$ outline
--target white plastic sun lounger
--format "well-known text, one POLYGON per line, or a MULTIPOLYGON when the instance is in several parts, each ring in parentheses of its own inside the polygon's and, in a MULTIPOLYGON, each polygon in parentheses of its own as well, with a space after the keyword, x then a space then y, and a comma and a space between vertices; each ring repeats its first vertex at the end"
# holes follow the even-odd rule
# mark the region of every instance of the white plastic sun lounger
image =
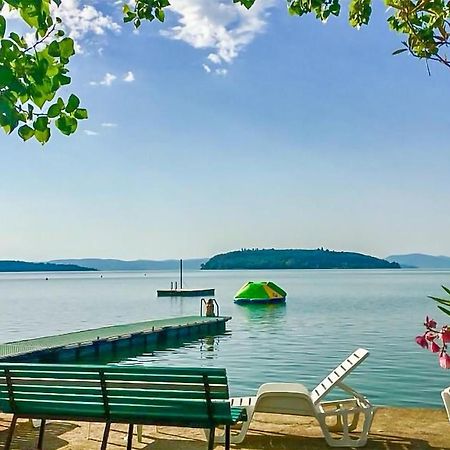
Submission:
POLYGON ((448 387, 441 392, 441 394, 444 404, 449 420, 450 422, 450 387, 448 387))
MULTIPOLYGON (((231 436, 231 443, 240 443, 244 440, 255 412, 261 412, 275 414, 283 414, 315 417, 318 421, 328 445, 334 447, 360 447, 365 446, 376 408, 362 395, 343 383, 343 379, 354 369, 366 359, 369 354, 367 350, 359 348, 355 351, 318 384, 311 393, 302 384, 294 383, 268 383, 261 385, 255 397, 231 398, 231 406, 238 406, 246 408, 248 420, 244 422, 238 433, 231 436), (336 386, 352 397, 344 400, 323 402, 322 399, 336 386), (354 431, 358 425, 360 414, 363 414, 364 418, 362 429, 357 436, 351 436, 350 432, 354 431), (330 433, 339 432, 337 436, 330 433)), ((218 436, 217 442, 221 442, 224 436, 218 436)))

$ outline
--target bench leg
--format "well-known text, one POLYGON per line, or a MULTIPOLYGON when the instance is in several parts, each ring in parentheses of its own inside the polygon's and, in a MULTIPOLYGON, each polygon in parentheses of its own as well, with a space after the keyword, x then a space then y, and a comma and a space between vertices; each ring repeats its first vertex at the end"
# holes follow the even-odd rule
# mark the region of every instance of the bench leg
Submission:
POLYGON ((38 439, 37 450, 42 450, 43 448, 43 443, 45 430, 46 420, 42 418, 39 430, 39 435, 38 439))
POLYGON ((215 427, 212 427, 210 430, 209 434, 208 445, 208 450, 213 450, 214 446, 215 434, 215 427))
POLYGON ((108 440, 111 424, 110 422, 106 422, 104 430, 103 437, 102 441, 101 450, 106 450, 107 446, 108 440))
POLYGON ((127 449, 127 450, 131 450, 132 449, 133 431, 133 424, 129 424, 128 432, 127 449))
POLYGON ((17 420, 17 416, 15 415, 13 415, 9 429, 8 435, 6 440, 4 449, 7 450, 9 450, 12 442, 13 437, 16 424, 17 420))
POLYGON ((139 443, 143 442, 142 441, 143 431, 143 426, 141 425, 137 425, 137 438, 139 443))
POLYGON ((231 432, 230 425, 226 425, 228 426, 225 426, 225 450, 230 450, 230 436, 231 432))

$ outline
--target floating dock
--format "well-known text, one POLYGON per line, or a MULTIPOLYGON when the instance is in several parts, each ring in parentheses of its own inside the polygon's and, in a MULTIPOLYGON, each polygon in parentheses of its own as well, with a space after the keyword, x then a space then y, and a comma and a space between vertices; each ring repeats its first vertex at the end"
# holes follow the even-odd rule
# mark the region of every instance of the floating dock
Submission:
POLYGON ((191 297, 210 296, 214 296, 215 292, 215 289, 185 289, 171 288, 173 289, 161 290, 157 290, 157 297, 191 297))
POLYGON ((85 357, 98 356, 126 349, 128 347, 157 343, 161 344, 170 339, 189 339, 224 333, 226 328, 226 323, 232 317, 213 317, 187 316, 168 319, 155 320, 121 325, 110 326, 58 335, 37 338, 0 344, 0 361, 29 362, 69 362, 85 357))

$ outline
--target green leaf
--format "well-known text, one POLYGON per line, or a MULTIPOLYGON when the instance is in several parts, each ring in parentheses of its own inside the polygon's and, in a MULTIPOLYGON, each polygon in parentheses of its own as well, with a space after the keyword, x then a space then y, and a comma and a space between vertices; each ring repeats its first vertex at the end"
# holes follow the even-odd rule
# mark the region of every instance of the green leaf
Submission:
POLYGON ((28 46, 27 45, 24 39, 20 37, 17 33, 13 32, 11 32, 9 36, 9 38, 15 42, 20 48, 24 49, 28 46))
POLYGON ((48 54, 51 56, 55 57, 59 57, 60 55, 60 49, 59 42, 55 40, 53 41, 52 41, 48 47, 48 54))
POLYGON ((438 303, 448 306, 450 306, 450 299, 443 299, 435 297, 430 296, 430 298, 437 302, 438 303))
POLYGON ((46 143, 49 140, 50 136, 50 130, 48 127, 41 131, 39 130, 35 130, 34 135, 37 140, 42 144, 46 143))
POLYGON ((4 37, 6 29, 6 18, 5 20, 4 16, 0 15, 0 39, 2 39, 4 37))
POLYGON ((155 15, 158 19, 160 22, 164 22, 165 16, 164 10, 157 8, 155 10, 155 15))
POLYGON ((398 49, 393 52, 392 55, 397 55, 405 52, 409 49, 403 48, 402 49, 398 49))
POLYGON ((69 135, 75 132, 77 128, 77 120, 68 116, 64 115, 57 119, 55 123, 55 124, 58 129, 65 135, 69 135))
POLYGON ((73 94, 71 94, 68 100, 67 106, 66 107, 66 111, 67 113, 71 113, 76 110, 79 106, 80 105, 80 101, 78 97, 73 94))
POLYGON ((446 314, 450 316, 450 310, 445 308, 441 306, 438 306, 438 308, 446 314))
POLYGON ((441 286, 444 291, 448 294, 450 295, 450 289, 442 285, 443 286, 441 286))
POLYGON ((74 42, 71 38, 65 37, 67 38, 62 39, 59 44, 60 52, 60 56, 64 58, 68 58, 73 55, 74 55, 75 51, 74 50, 74 42))
POLYGON ((80 108, 76 109, 73 115, 76 119, 83 120, 88 118, 88 111, 85 109, 80 108))
POLYGON ((34 129, 37 131, 44 131, 47 129, 48 125, 48 118, 45 116, 41 116, 36 119, 33 125, 34 125, 34 129))
POLYGON ((18 133, 21 138, 25 141, 26 141, 32 137, 33 137, 34 133, 35 133, 33 129, 27 125, 23 125, 18 129, 18 133))
POLYGON ((59 104, 57 103, 54 104, 49 107, 47 114, 49 118, 54 118, 60 115, 61 111, 61 108, 59 104))

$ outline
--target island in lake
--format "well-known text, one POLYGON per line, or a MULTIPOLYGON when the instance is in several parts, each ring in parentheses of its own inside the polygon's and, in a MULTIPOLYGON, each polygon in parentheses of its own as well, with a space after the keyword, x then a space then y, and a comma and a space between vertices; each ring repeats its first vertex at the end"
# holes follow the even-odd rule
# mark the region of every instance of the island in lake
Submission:
POLYGON ((200 267, 204 270, 224 270, 267 269, 396 269, 401 267, 397 262, 391 262, 371 256, 353 252, 333 251, 324 248, 312 250, 304 249, 243 249, 213 256, 205 263, 200 267))
POLYGON ((77 271, 96 271, 96 269, 77 265, 73 264, 66 264, 38 263, 28 262, 22 261, 6 260, 2 260, 0 263, 0 272, 34 272, 77 271))

